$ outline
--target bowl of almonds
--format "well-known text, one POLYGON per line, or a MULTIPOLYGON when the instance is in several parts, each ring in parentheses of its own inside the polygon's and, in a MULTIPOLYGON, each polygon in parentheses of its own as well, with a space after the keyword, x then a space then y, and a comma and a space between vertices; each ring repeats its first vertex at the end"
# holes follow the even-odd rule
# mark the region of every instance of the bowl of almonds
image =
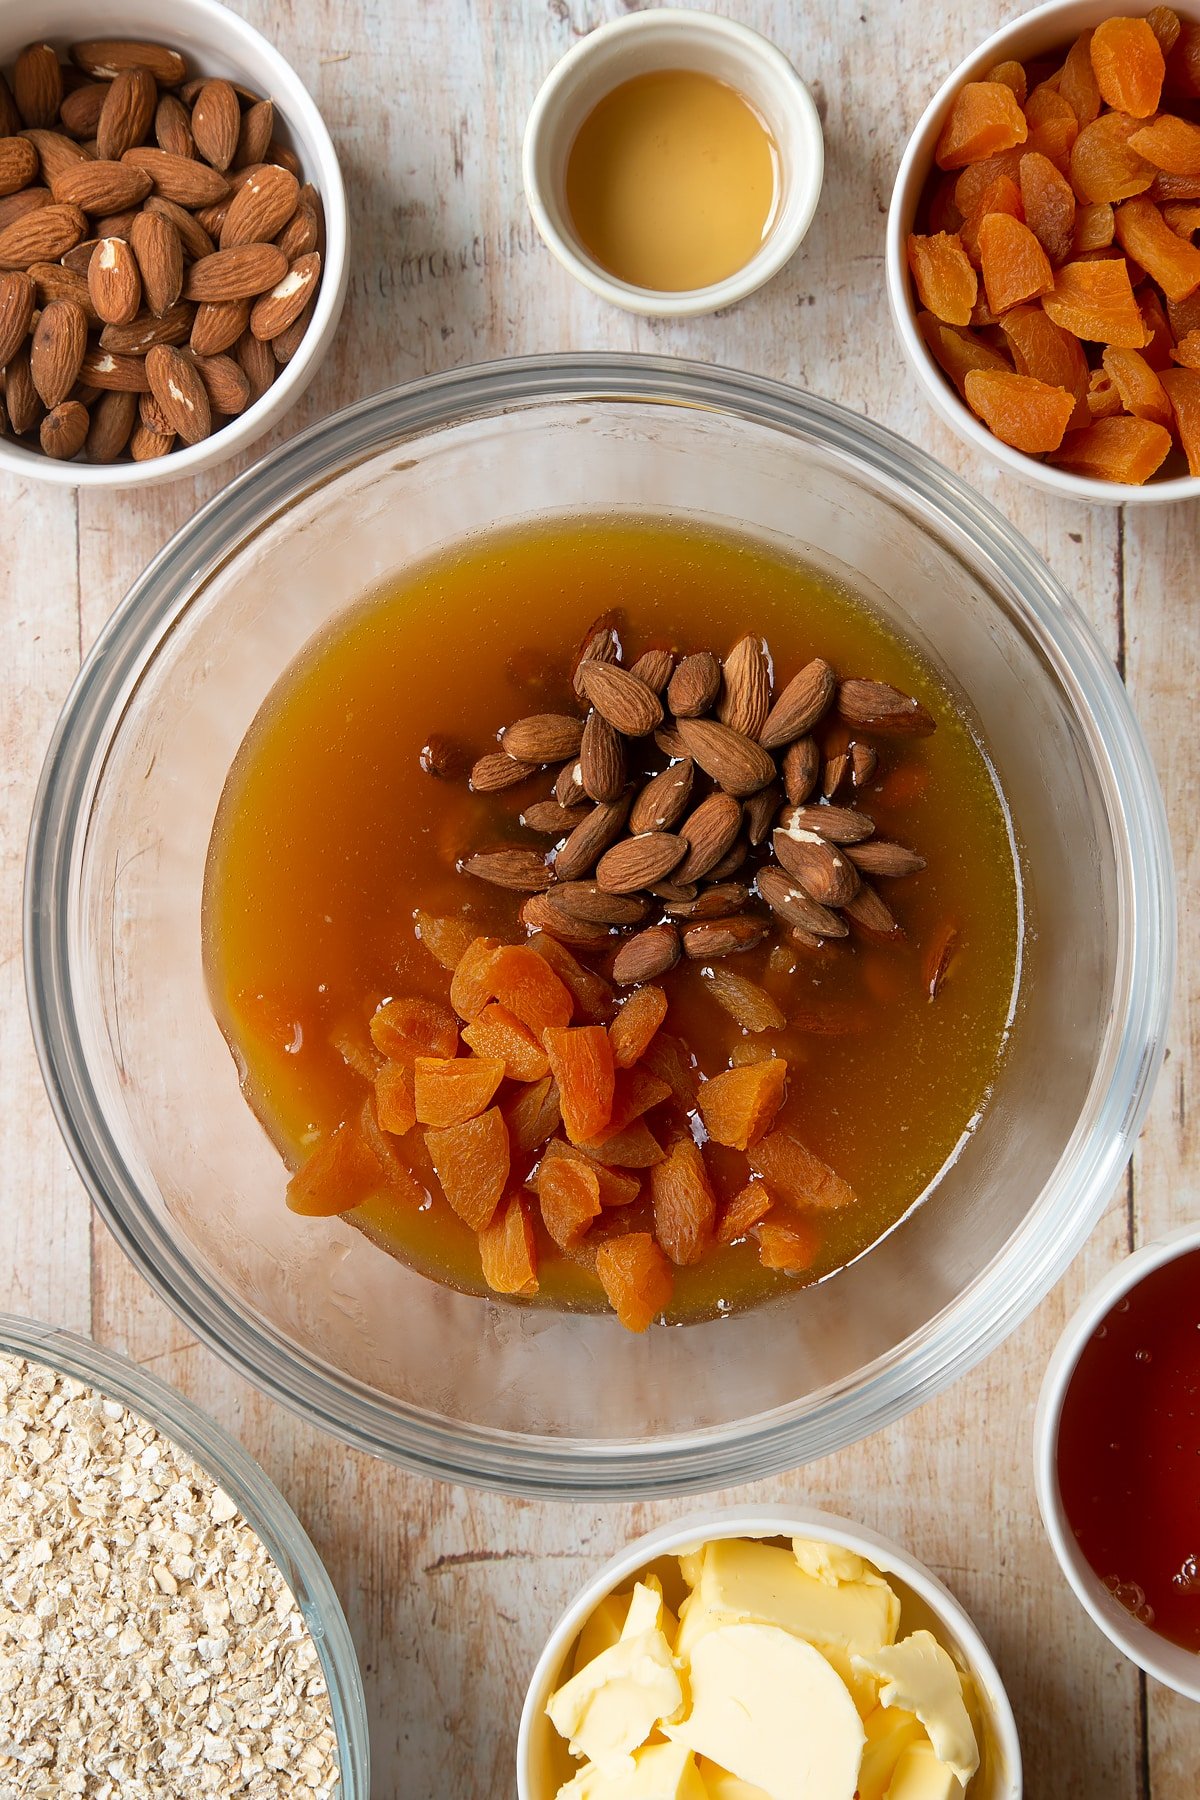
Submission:
POLYGON ((38 10, 39 39, 28 41, 28 21, 10 8, 0 40, 0 360, 4 373, 0 468, 69 485, 120 487, 183 476, 232 455, 267 430, 303 391, 333 339, 346 291, 347 244, 344 190, 332 141, 306 89, 271 44, 213 0, 179 0, 167 32, 148 2, 80 11, 63 1, 38 10))

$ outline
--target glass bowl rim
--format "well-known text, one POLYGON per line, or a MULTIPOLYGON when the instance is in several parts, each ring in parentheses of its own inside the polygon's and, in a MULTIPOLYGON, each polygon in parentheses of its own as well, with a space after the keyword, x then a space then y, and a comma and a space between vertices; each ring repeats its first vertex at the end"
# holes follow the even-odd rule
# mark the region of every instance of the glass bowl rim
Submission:
POLYGON ((48 749, 34 804, 24 884, 26 990, 36 1048, 54 1114, 91 1199, 133 1263, 194 1334, 259 1388, 342 1441, 420 1474, 532 1497, 578 1500, 693 1493, 763 1477, 834 1452, 874 1432, 939 1392, 1001 1342, 1049 1291, 1092 1230, 1131 1153, 1162 1060, 1175 960, 1175 899, 1166 815, 1154 767, 1123 684, 1094 632, 1064 587, 1003 515, 956 476, 891 430, 772 378, 668 358, 620 353, 565 353, 471 365, 383 391, 319 422, 243 472, 186 523, 139 576, 98 637, 72 686, 48 749), (253 529, 332 476, 392 445, 484 415, 570 401, 694 407, 796 437, 862 469, 903 508, 918 506, 971 545, 975 561, 1004 586, 1055 658, 1106 784, 1111 825, 1127 860, 1129 967, 1124 1015, 1104 1096, 1088 1095, 1093 1127, 1083 1139, 1077 1128, 1048 1183, 1003 1251, 920 1332, 833 1388, 799 1418, 803 1403, 657 1441, 593 1440, 519 1434, 437 1417, 397 1399, 382 1407, 373 1389, 297 1348, 265 1322, 235 1308, 183 1257, 127 1170, 97 1104, 71 999, 72 928, 78 858, 108 748, 134 687, 206 581, 253 529))

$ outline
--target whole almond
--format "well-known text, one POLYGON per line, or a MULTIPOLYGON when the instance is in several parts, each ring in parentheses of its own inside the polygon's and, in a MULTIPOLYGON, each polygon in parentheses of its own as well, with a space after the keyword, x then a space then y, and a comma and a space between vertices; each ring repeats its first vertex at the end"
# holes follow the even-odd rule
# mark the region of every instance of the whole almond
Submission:
MULTIPOLYGON (((274 240, 297 212, 299 184, 290 172, 275 165, 265 165, 253 171, 234 195, 222 226, 220 238, 221 249, 230 249, 242 244, 274 240)), ((278 245, 288 261, 316 248, 315 220, 313 221, 312 240, 294 249, 278 245)))
POLYGON ((191 128, 197 150, 215 168, 224 172, 229 168, 238 147, 241 124, 241 111, 235 90, 226 79, 205 80, 194 101, 191 118, 191 128))
POLYGON ((555 798, 532 803, 524 809, 520 816, 521 823, 528 829, 556 838, 565 838, 586 815, 589 810, 585 805, 562 806, 555 798))
POLYGON ((822 795, 827 799, 832 798, 844 782, 848 780, 850 771, 849 747, 827 757, 823 765, 820 784, 822 795))
POLYGON ((125 70, 139 66, 148 70, 160 87, 177 87, 186 78, 186 64, 180 53, 159 44, 144 40, 124 40, 96 39, 76 43, 71 46, 70 55, 77 67, 96 79, 114 79, 125 70))
POLYGON ((159 99, 156 109, 154 123, 154 134, 156 143, 159 148, 172 154, 190 160, 195 157, 195 144, 191 128, 189 113, 176 95, 168 93, 159 99))
POLYGON ((625 758, 620 736, 602 714, 594 709, 589 712, 584 727, 579 753, 579 764, 584 792, 590 799, 600 802, 615 801, 622 793, 625 783, 625 758))
POLYGON ((109 86, 96 130, 98 157, 118 161, 127 150, 141 143, 146 136, 154 119, 158 96, 156 82, 148 69, 139 65, 119 72, 109 86))
POLYGON ((541 713, 518 721, 501 732, 500 741, 505 753, 518 760, 530 763, 542 764, 559 761, 578 754, 583 734, 583 721, 570 715, 541 713))
POLYGON ((150 177, 155 194, 172 200, 186 208, 203 208, 224 200, 230 187, 222 174, 202 163, 150 146, 140 146, 125 152, 122 162, 141 170, 150 177))
POLYGON ((136 395, 128 392, 113 391, 102 394, 91 408, 90 421, 86 442, 86 453, 89 461, 100 464, 113 462, 126 448, 138 417, 138 400, 136 395))
POLYGON ((58 131, 38 128, 28 128, 21 133, 37 150, 43 182, 52 186, 54 179, 66 169, 95 159, 85 146, 58 131))
POLYGON ((848 847, 846 853, 860 871, 876 877, 896 878, 918 873, 926 867, 925 858, 899 844, 879 839, 873 839, 860 845, 848 847))
POLYGON ((268 389, 275 378, 277 367, 269 345, 262 343, 247 329, 239 337, 234 348, 234 353, 248 380, 251 404, 257 402, 268 389))
POLYGON ((175 432, 187 445, 198 443, 208 436, 211 429, 211 408, 206 390, 193 361, 175 346, 155 345, 146 355, 146 372, 151 390, 175 432))
POLYGON ((150 178, 147 171, 124 161, 107 161, 95 160, 74 165, 62 171, 51 179, 50 185, 56 201, 77 206, 86 213, 94 215, 112 214, 138 205, 150 192, 150 178))
POLYGON ((83 215, 76 207, 55 203, 25 214, 0 232, 0 268, 29 268, 33 263, 55 261, 84 237, 83 215))
POLYGON ((174 433, 157 433, 139 421, 135 426, 129 440, 129 448, 131 459, 135 462, 149 461, 170 453, 175 446, 176 440, 174 433))
POLYGON ((628 800, 623 798, 613 802, 597 804, 572 832, 555 856, 555 873, 559 881, 576 880, 590 874, 601 856, 619 836, 625 824, 629 809, 628 800))
POLYGON ((809 732, 828 709, 832 701, 836 683, 834 672, 825 659, 815 658, 797 673, 778 696, 759 734, 759 740, 765 748, 773 749, 788 745, 809 732))
POLYGON ((812 899, 823 905, 835 908, 845 905, 859 888, 859 875, 847 854, 812 832, 776 829, 772 839, 775 856, 782 867, 812 899))
POLYGON ((850 748, 851 783, 854 788, 858 789, 867 785, 875 773, 878 762, 877 753, 871 745, 855 741, 850 748))
MULTIPOLYGON (((319 234, 316 216, 307 206, 298 205, 290 219, 274 240, 291 262, 316 249, 319 243, 319 234)), ((222 231, 223 242, 229 227, 228 215, 222 231)))
POLYGON ((502 752, 487 754, 478 760, 470 771, 470 788, 477 793, 497 792, 517 784, 537 772, 540 764, 516 760, 502 752))
POLYGON ((684 955, 690 959, 706 961, 749 950, 760 943, 770 929, 770 920, 764 917, 753 915, 694 921, 682 925, 681 934, 684 955))
POLYGON ((292 324, 302 311, 319 280, 321 261, 319 253, 312 252, 295 260, 275 286, 256 301, 250 315, 250 327, 254 335, 265 341, 270 341, 292 324))
POLYGON ((513 891, 531 893, 545 890, 553 879, 551 871, 542 855, 531 850, 508 845, 479 851, 459 862, 459 870, 491 884, 513 891))
POLYGON ((100 348, 127 355, 144 356, 157 344, 181 345, 188 341, 193 319, 193 309, 187 302, 178 302, 159 317, 142 309, 127 323, 109 323, 104 326, 100 335, 100 348))
POLYGON ((896 920, 875 889, 867 881, 862 881, 856 893, 842 908, 846 916, 867 930, 883 936, 889 936, 895 933, 899 928, 896 920))
POLYGON ((33 44, 20 51, 14 68, 12 89, 18 110, 26 127, 50 127, 57 118, 63 94, 62 73, 56 52, 47 44, 33 44))
POLYGON ((88 266, 87 281, 93 305, 100 318, 111 325, 126 325, 136 317, 141 303, 142 287, 137 261, 128 243, 121 238, 107 237, 100 240, 94 250, 88 266))
POLYGON ((237 145, 233 159, 234 166, 238 168, 265 161, 274 131, 274 110, 270 100, 260 100, 250 106, 242 116, 237 145))
POLYGON ((83 447, 88 433, 89 419, 87 408, 75 400, 64 400, 47 412, 39 427, 39 440, 43 453, 57 460, 69 460, 75 457, 83 447))
POLYGON ((873 835, 874 827, 871 818, 857 810, 822 804, 792 806, 780 816, 779 828, 794 836, 804 831, 812 833, 828 842, 843 845, 859 844, 873 835))
POLYGON ((660 900, 667 906, 674 906, 696 901, 699 891, 698 884, 691 882, 681 882, 671 878, 656 882, 649 890, 650 894, 660 900))
POLYGON ((48 188, 36 185, 0 199, 0 231, 30 212, 38 210, 52 203, 53 197, 48 188))
POLYGON ((270 339, 270 348, 274 359, 279 366, 287 366, 299 349, 309 325, 315 308, 316 298, 314 294, 291 325, 270 339))
POLYGON ((756 847, 765 842, 778 811, 783 802, 783 795, 778 785, 773 783, 745 801, 743 807, 743 817, 750 844, 756 847))
POLYGON ((636 935, 623 944, 614 959, 612 967, 612 980, 623 986, 651 981, 670 970, 679 959, 681 949, 678 931, 670 924, 660 923, 636 935))
POLYGON ((668 708, 677 718, 698 717, 707 712, 715 701, 720 688, 722 672, 718 659, 709 652, 700 652, 684 658, 672 674, 667 691, 668 708))
POLYGON ((843 937, 848 935, 848 926, 838 913, 814 901, 783 870, 769 863, 759 870, 756 880, 757 891, 768 906, 789 925, 796 926, 818 938, 843 937))
POLYGON ((673 761, 688 759, 687 749, 675 725, 664 725, 654 732, 654 742, 661 751, 673 761))
POLYGON ((620 647, 615 626, 616 614, 608 614, 594 621, 585 635, 574 666, 572 680, 574 691, 581 700, 585 697, 581 674, 584 664, 591 661, 599 661, 612 664, 619 661, 620 647))
POLYGON ((748 886, 736 883, 720 883, 705 889, 689 899, 667 902, 666 910, 671 916, 682 921, 721 919, 734 915, 748 905, 751 897, 748 886))
POLYGON ((85 276, 79 275, 57 262, 37 262, 30 265, 27 272, 35 286, 36 305, 44 308, 51 300, 70 299, 81 308, 90 325, 99 325, 99 320, 94 311, 85 276))
POLYGON ((789 745, 781 761, 781 772, 787 797, 793 805, 799 805, 808 800, 817 787, 820 773, 820 752, 812 736, 804 735, 789 745))
POLYGON ((604 890, 595 880, 555 884, 553 892, 555 901, 574 917, 595 923, 617 925, 640 923, 647 915, 649 903, 626 894, 617 894, 604 890))
POLYGON ((30 365, 34 385, 44 405, 51 410, 67 397, 79 376, 87 346, 87 319, 82 309, 73 300, 54 300, 43 309, 34 330, 30 348, 30 365))
POLYGON ((98 234, 85 239, 64 254, 60 261, 60 266, 75 274, 81 275, 85 281, 92 256, 100 240, 98 234))
POLYGON ((739 870, 745 861, 749 851, 748 841, 740 834, 727 853, 710 872, 709 880, 718 884, 725 881, 739 870))
POLYGON ((283 167, 300 179, 302 172, 302 167, 299 157, 292 150, 285 146, 276 138, 272 136, 267 145, 263 160, 283 167))
POLYGON ((582 785, 580 765, 576 759, 565 763, 557 775, 554 788, 554 795, 559 804, 565 806, 573 806, 586 799, 582 785))
POLYGON ((664 832, 652 832, 621 840, 604 853, 596 867, 596 881, 609 893, 624 894, 647 888, 669 875, 686 854, 688 846, 682 837, 664 832))
POLYGON ((634 801, 629 818, 630 831, 635 835, 647 830, 673 830, 686 811, 694 780, 694 766, 689 757, 672 764, 649 781, 634 801))
POLYGON ((198 355, 220 354, 234 345, 247 329, 251 304, 246 300, 201 303, 196 309, 190 342, 193 352, 198 355))
POLYGON ((927 735, 935 729, 935 722, 927 710, 914 698, 886 683, 856 679, 841 682, 837 692, 837 711, 850 724, 869 728, 875 732, 909 735, 927 735))
POLYGON ((195 215, 198 221, 215 243, 219 241, 220 233, 231 203, 229 196, 218 202, 198 208, 195 215))
POLYGON ((158 195, 151 195, 146 202, 143 210, 150 215, 162 217, 172 224, 179 236, 185 256, 194 260, 212 253, 215 247, 212 239, 201 227, 193 214, 183 207, 158 195))
POLYGON ((112 84, 104 82, 83 82, 80 86, 65 94, 60 108, 59 125, 75 139, 88 140, 96 137, 103 108, 112 84))
POLYGON ((630 674, 643 682, 655 693, 660 695, 667 686, 675 664, 674 653, 664 648, 656 648, 644 652, 630 667, 630 674))
POLYGON ((519 915, 522 924, 532 931, 543 931, 557 941, 574 949, 589 950, 603 949, 611 942, 610 927, 576 918, 556 901, 554 890, 544 893, 533 894, 522 903, 519 915))
POLYGON ((39 170, 39 162, 37 152, 29 140, 20 136, 0 137, 0 195, 8 196, 26 187, 35 181, 39 170))
POLYGON ((748 634, 738 641, 725 659, 723 671, 723 688, 717 714, 720 721, 751 739, 757 739, 768 715, 771 689, 770 663, 765 640, 748 634))
POLYGON ((120 212, 103 215, 96 220, 94 229, 96 238, 107 236, 119 237, 128 241, 134 220, 140 213, 140 207, 133 207, 120 212))
POLYGON ((30 345, 25 341, 13 352, 4 370, 4 398, 11 428, 15 435, 22 436, 31 431, 38 422, 44 409, 32 379, 30 345))
POLYGON ((140 422, 150 431, 161 436, 174 436, 169 421, 148 387, 146 391, 134 397, 140 422))
POLYGON ((614 664, 597 660, 590 660, 580 664, 579 677, 585 695, 595 709, 622 735, 632 737, 644 736, 661 724, 663 716, 662 706, 656 694, 643 682, 614 664))
POLYGON ((160 318, 178 302, 182 291, 183 271, 183 251, 178 232, 170 221, 158 214, 141 211, 132 223, 130 234, 130 244, 139 269, 147 307, 152 314, 160 318))
POLYGON ((287 262, 281 251, 272 243, 249 243, 221 250, 192 264, 186 273, 183 292, 186 300, 207 302, 249 299, 276 285, 287 272, 287 262))
POLYGON ((776 773, 775 762, 757 743, 718 721, 683 717, 677 721, 677 729, 689 755, 730 795, 746 797, 764 787, 774 779, 776 773))
POLYGON ((6 365, 15 351, 26 340, 32 320, 35 298, 34 282, 27 272, 7 271, 0 274, 0 367, 6 365))
POLYGON ((207 391, 213 412, 226 416, 236 416, 246 409, 250 398, 250 383, 245 373, 237 362, 227 354, 211 357, 196 357, 195 364, 207 391))
POLYGON ((674 870, 673 879, 679 882, 697 881, 709 873, 727 854, 738 834, 742 820, 742 808, 738 801, 725 792, 708 795, 678 828, 678 832, 688 845, 687 854, 674 870))
POLYGON ((139 393, 150 390, 145 358, 96 348, 89 350, 85 356, 81 373, 85 380, 104 391, 124 391, 139 393))

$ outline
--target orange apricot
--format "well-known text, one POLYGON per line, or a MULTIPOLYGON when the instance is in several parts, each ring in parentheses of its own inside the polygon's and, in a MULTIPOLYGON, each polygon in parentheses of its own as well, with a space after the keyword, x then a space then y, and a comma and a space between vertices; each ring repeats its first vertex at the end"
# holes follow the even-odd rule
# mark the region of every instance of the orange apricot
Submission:
POLYGON ((1144 18, 1112 17, 1102 22, 1093 32, 1090 49, 1091 62, 1102 99, 1115 110, 1139 118, 1149 117, 1158 107, 1165 75, 1165 62, 1162 50, 1152 28, 1144 18))
POLYGON ((490 980, 494 997, 528 1028, 538 1040, 542 1040, 547 1027, 564 1027, 569 1024, 574 1010, 571 992, 545 960, 527 945, 506 945, 496 952, 490 968, 490 980))
POLYGON ((1200 229, 1200 204, 1193 202, 1169 202, 1162 205, 1161 209, 1164 220, 1178 235, 1191 239, 1196 231, 1200 229))
POLYGON ((698 1083, 698 1078, 695 1060, 686 1044, 674 1035, 660 1030, 643 1052, 640 1060, 647 1069, 667 1083, 674 1097, 686 1112, 695 1105, 698 1083))
POLYGON ((1042 83, 1029 96, 1024 109, 1028 127, 1025 148, 1026 152, 1041 153, 1057 166, 1065 169, 1080 129, 1078 120, 1071 106, 1056 90, 1042 83))
POLYGON ((617 1069, 628 1069, 639 1061, 665 1019, 668 1004, 666 995, 660 987, 648 985, 634 990, 622 1004, 616 1018, 609 1028, 614 1063, 617 1069))
POLYGON ((425 1130, 425 1144, 445 1197, 454 1212, 474 1231, 482 1231, 490 1224, 510 1175, 510 1147, 507 1128, 499 1108, 493 1106, 479 1116, 445 1128, 425 1130))
POLYGON ((1022 157, 1020 171, 1020 195, 1025 222, 1037 238, 1051 261, 1057 263, 1067 260, 1072 248, 1076 209, 1075 195, 1068 181, 1048 158, 1036 152, 1028 152, 1022 157))
POLYGON ((663 1160, 664 1152, 643 1118, 638 1118, 618 1132, 599 1141, 585 1141, 581 1146, 594 1160, 606 1166, 635 1169, 649 1168, 663 1160))
POLYGON ((1089 370, 1079 340, 1056 325, 1039 306, 1030 305, 1010 309, 1002 322, 1002 330, 1011 347, 1016 370, 1050 386, 1064 389, 1075 398, 1075 408, 1068 426, 1087 424, 1086 403, 1089 370))
POLYGON ((918 327, 929 351, 962 394, 966 374, 974 369, 1006 370, 1012 367, 1002 353, 992 348, 970 330, 946 325, 927 312, 920 312, 917 319, 918 327))
POLYGON ((811 1269, 821 1242, 819 1233, 814 1221, 795 1218, 785 1222, 768 1220, 758 1228, 759 1258, 763 1267, 790 1273, 803 1273, 811 1269))
POLYGON ((461 1019, 473 1020, 495 995, 491 974, 493 960, 502 947, 497 939, 480 936, 467 945, 455 967, 451 982, 450 995, 451 1004, 461 1019))
POLYGON ((1200 23, 1182 21, 1177 40, 1168 53, 1165 91, 1174 99, 1200 99, 1200 23))
POLYGON ((544 1032, 543 1041, 558 1090, 564 1131, 572 1142, 581 1142, 595 1138, 609 1123, 613 1103, 615 1071, 608 1033, 602 1026, 550 1026, 544 1032))
POLYGON ((789 1132, 779 1129, 770 1133, 747 1152, 751 1169, 761 1178, 776 1197, 792 1205, 819 1210, 837 1210, 855 1204, 856 1196, 848 1183, 789 1132))
POLYGON ((1072 252, 1076 255, 1108 247, 1113 243, 1115 232, 1115 217, 1112 205, 1106 201, 1076 205, 1074 227, 1072 237, 1072 252))
POLYGON ((536 1186, 543 1221, 550 1236, 560 1249, 571 1249, 580 1242, 602 1210, 598 1173, 583 1160, 577 1161, 561 1156, 546 1156, 539 1169, 536 1186))
POLYGON ((1171 230, 1152 200, 1139 197, 1127 201, 1116 210, 1116 237, 1122 248, 1144 268, 1169 300, 1182 301, 1200 286, 1200 250, 1171 230))
POLYGON ((1109 347, 1104 348, 1102 358, 1103 368, 1117 387, 1124 410, 1134 416, 1152 420, 1170 429, 1173 418, 1171 402, 1158 376, 1138 350, 1109 347))
POLYGON ((631 1204, 640 1195, 641 1183, 638 1175, 622 1174, 619 1169, 606 1166, 597 1160, 593 1154, 560 1138, 554 1137, 546 1145, 541 1167, 556 1158, 580 1162, 590 1169, 597 1178, 601 1206, 618 1208, 631 1204))
POLYGON ((549 1066, 543 1047, 527 1026, 499 1002, 489 1002, 471 1023, 463 1029, 462 1038, 479 1057, 500 1058, 507 1078, 527 1083, 538 1081, 547 1074, 549 1066))
POLYGON ((1064 265, 1055 272, 1053 289, 1042 298, 1043 309, 1055 323, 1078 338, 1129 348, 1142 348, 1145 341, 1145 328, 1124 259, 1100 261, 1075 261, 1064 265))
MULTIPOLYGON (((1141 486, 1161 466, 1172 446, 1171 435, 1165 428, 1152 422, 1122 415, 1098 419, 1088 428, 1070 434, 1054 458, 1055 465, 1084 476, 1141 486)), ((1168 371, 1162 375, 1166 387, 1168 371)))
POLYGON ((1200 330, 1192 329, 1182 338, 1178 345, 1172 346, 1170 353, 1170 362, 1191 369, 1200 369, 1200 330))
POLYGON ((669 1306, 673 1292, 674 1278, 669 1263, 649 1232, 633 1232, 609 1240, 599 1246, 596 1256, 596 1272, 607 1297, 624 1328, 639 1333, 644 1332, 652 1321, 669 1306))
POLYGON ((1091 31, 1086 31, 1076 40, 1069 51, 1059 78, 1058 92, 1071 108, 1081 129, 1091 124, 1100 114, 1101 97, 1091 58, 1091 31))
POLYGON ((1146 341, 1142 348, 1142 353, 1151 368, 1157 371, 1170 365, 1174 334, 1160 295, 1148 282, 1138 294, 1139 311, 1145 329, 1146 341))
POLYGON ((976 208, 960 228, 958 236, 972 266, 978 269, 980 264, 979 229, 985 217, 994 212, 1005 212, 1018 219, 1024 220, 1024 211, 1020 188, 1014 180, 1006 175, 1001 175, 992 181, 982 195, 976 208))
POLYGON ((1177 14, 1168 6, 1156 6, 1147 13, 1146 20, 1154 34, 1165 59, 1178 41, 1181 31, 1181 23, 1177 14))
POLYGON ((1083 203, 1117 202, 1145 191, 1155 179, 1154 167, 1130 147, 1130 138, 1139 128, 1139 121, 1122 113, 1106 113, 1081 130, 1071 150, 1069 174, 1077 199, 1083 203))
POLYGON ((439 1128, 456 1125, 479 1116, 488 1106, 505 1074, 505 1064, 500 1058, 471 1057, 446 1059, 417 1057, 414 1067, 414 1096, 418 1123, 439 1128))
POLYGON ((1096 420, 1123 414, 1124 408, 1120 390, 1110 374, 1102 368, 1090 372, 1087 402, 1090 420, 1096 420))
POLYGON ((384 1131, 399 1136, 405 1135, 417 1123, 413 1069, 406 1064, 387 1062, 379 1071, 375 1079, 376 1104, 379 1123, 384 1131))
POLYGON ((595 1134, 591 1141, 601 1144, 616 1136, 644 1114, 670 1097, 671 1091, 669 1084, 641 1065, 628 1069, 615 1071, 612 1106, 608 1124, 595 1134))
POLYGON ((998 317, 1015 305, 1049 291, 1053 284, 1053 271, 1044 250, 1029 227, 1006 213, 993 213, 984 218, 980 226, 979 239, 983 280, 989 307, 998 317))
POLYGON ((719 1143, 743 1150, 763 1136, 773 1121, 783 1102, 787 1082, 788 1064, 784 1058, 771 1058, 727 1070, 701 1086, 698 1098, 698 1108, 710 1137, 719 1143))
POLYGON ((983 197, 998 179, 1005 178, 1016 184, 1019 177, 1019 165, 1023 148, 1012 148, 962 170, 957 176, 954 189, 955 205, 964 219, 979 212, 983 197))
POLYGON ((657 1240, 673 1263, 682 1266, 694 1264, 702 1258, 711 1241, 716 1215, 716 1201, 701 1151, 691 1138, 679 1138, 664 1158, 650 1170, 650 1192, 657 1240))
POLYGON ((344 1213, 367 1199, 385 1184, 384 1172, 378 1159, 368 1144, 357 1122, 344 1122, 321 1142, 287 1184, 286 1203, 290 1210, 304 1216, 327 1217, 344 1213))
POLYGON ((1161 379, 1173 406, 1176 426, 1182 448, 1187 458, 1189 471, 1192 476, 1200 475, 1200 371, 1190 367, 1178 367, 1162 371, 1161 379))
POLYGON ((1170 114, 1162 114, 1134 132, 1129 139, 1130 147, 1158 170, 1181 176, 1200 176, 1200 126, 1170 114))
POLYGON ((958 236, 942 233, 935 236, 910 235, 907 242, 908 262, 922 305, 941 319, 951 324, 966 325, 969 321, 978 290, 977 277, 958 236))
POLYGON ((545 932, 540 931, 533 934, 528 941, 528 948, 543 958, 572 995, 576 1011, 580 1017, 592 1023, 604 1022, 611 1017, 615 1002, 614 988, 603 977, 582 965, 567 947, 545 932))
POLYGON ((744 1237, 767 1216, 774 1204, 774 1199, 763 1183, 751 1180, 735 1193, 722 1209, 716 1230, 716 1242, 726 1247, 744 1237))
POLYGON ((958 169, 1025 141, 1027 133, 1026 121, 1013 90, 1003 84, 984 81, 965 84, 956 95, 935 147, 935 162, 943 170, 958 169))
POLYGON ((453 1057, 458 1046, 458 1021, 447 1009, 428 1000, 400 998, 386 1001, 378 1007, 370 1022, 371 1037, 378 1050, 392 1061, 412 1064, 418 1056, 453 1057))
POLYGON ((530 1154, 549 1139, 561 1123, 558 1090, 551 1076, 547 1075, 540 1080, 526 1086, 507 1102, 502 1109, 513 1148, 521 1154, 530 1154))
POLYGON ((418 908, 414 915, 417 937, 444 969, 453 971, 470 943, 477 937, 477 933, 462 919, 434 916, 418 908))
POLYGON ((536 1244, 532 1225, 526 1205, 519 1195, 511 1195, 504 1202, 489 1225, 480 1232, 478 1243, 482 1271, 487 1285, 495 1292, 510 1296, 530 1296, 538 1291, 536 1244))
POLYGON ((1064 389, 1051 386, 1026 375, 977 371, 968 375, 965 382, 966 399, 971 408, 1001 441, 1028 454, 1040 454, 1056 449, 1061 442, 1075 408, 1075 397, 1064 389))
POLYGON ((1020 105, 1024 102, 1027 90, 1027 79, 1025 69, 1019 61, 1007 60, 993 66, 988 72, 984 79, 989 82, 999 82, 1009 87, 1020 105))

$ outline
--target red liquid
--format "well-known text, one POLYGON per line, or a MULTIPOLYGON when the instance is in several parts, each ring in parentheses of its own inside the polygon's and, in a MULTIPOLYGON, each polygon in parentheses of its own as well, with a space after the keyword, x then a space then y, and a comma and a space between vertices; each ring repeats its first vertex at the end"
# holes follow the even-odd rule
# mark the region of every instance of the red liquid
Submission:
POLYGON ((1064 1401, 1058 1441, 1058 1479, 1067 1517, 1090 1567, 1130 1611, 1159 1634, 1188 1650, 1200 1652, 1200 1251, 1192 1251, 1150 1274, 1110 1312, 1083 1350, 1064 1401))

